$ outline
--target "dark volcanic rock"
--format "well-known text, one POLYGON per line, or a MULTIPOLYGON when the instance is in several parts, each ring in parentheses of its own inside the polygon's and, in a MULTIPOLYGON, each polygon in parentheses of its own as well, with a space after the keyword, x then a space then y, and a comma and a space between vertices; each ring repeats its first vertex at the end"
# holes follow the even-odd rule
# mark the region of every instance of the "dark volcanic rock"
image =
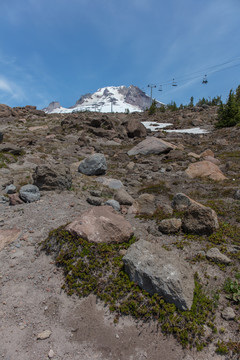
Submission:
POLYGON ((198 203, 194 202, 189 206, 184 214, 182 221, 182 227, 185 232, 195 234, 202 235, 206 234, 207 236, 211 234, 219 228, 218 219, 215 211, 208 207, 202 205, 198 203))
POLYGON ((51 190, 58 189, 62 190, 71 188, 72 182, 72 177, 70 173, 70 169, 64 165, 63 164, 59 164, 57 165, 41 165, 37 166, 37 167, 34 174, 33 175, 34 185, 38 186, 40 190, 51 190))
POLYGON ((135 119, 130 119, 126 124, 126 126, 127 134, 129 138, 139 138, 146 137, 147 135, 147 130, 145 127, 139 120, 135 119))
POLYGON ((107 169, 107 165, 106 160, 104 155, 100 153, 95 153, 87 158, 81 162, 79 166, 78 171, 86 175, 92 176, 93 175, 100 175, 105 174, 107 169))

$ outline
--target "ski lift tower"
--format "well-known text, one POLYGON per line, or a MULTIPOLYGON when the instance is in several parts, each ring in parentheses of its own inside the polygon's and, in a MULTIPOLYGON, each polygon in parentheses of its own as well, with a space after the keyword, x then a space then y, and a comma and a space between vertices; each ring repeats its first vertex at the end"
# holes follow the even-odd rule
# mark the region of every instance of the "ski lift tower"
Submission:
POLYGON ((151 91, 151 105, 152 103, 152 89, 157 87, 156 86, 155 84, 149 84, 148 87, 150 87, 151 91))

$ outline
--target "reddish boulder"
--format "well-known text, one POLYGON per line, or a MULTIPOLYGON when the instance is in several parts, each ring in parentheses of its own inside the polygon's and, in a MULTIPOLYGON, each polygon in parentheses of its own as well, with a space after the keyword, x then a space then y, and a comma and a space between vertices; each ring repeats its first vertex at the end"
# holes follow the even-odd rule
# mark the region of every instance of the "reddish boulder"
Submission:
POLYGON ((72 235, 76 235, 91 242, 100 243, 119 243, 123 242, 128 241, 133 234, 133 229, 130 223, 121 215, 117 214, 111 206, 102 206, 98 207, 95 207, 88 211, 84 213, 77 219, 68 225, 67 224, 66 230, 70 232, 72 235))

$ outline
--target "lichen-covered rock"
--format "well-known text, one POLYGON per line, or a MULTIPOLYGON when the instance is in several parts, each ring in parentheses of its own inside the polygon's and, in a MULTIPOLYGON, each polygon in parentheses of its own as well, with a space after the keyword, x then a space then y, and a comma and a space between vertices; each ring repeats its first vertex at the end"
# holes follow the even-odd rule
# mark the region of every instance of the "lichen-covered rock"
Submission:
POLYGON ((169 218, 171 219, 165 219, 160 222, 158 227, 159 231, 160 231, 165 234, 169 234, 178 232, 181 228, 182 223, 181 219, 173 218, 169 218))
POLYGON ((174 304, 181 310, 188 310, 192 307, 194 288, 194 280, 192 271, 189 265, 184 260, 179 258, 175 253, 166 251, 161 245, 149 242, 144 240, 141 240, 131 245, 126 254, 123 258, 125 270, 129 276, 131 281, 135 282, 140 287, 152 295, 152 294, 156 293, 163 297, 166 301, 174 304))
POLYGON ((101 175, 105 174, 107 169, 107 165, 106 160, 104 154, 98 153, 94 153, 96 154, 91 155, 82 161, 79 166, 78 169, 79 172, 89 176, 96 175, 101 175))
POLYGON ((101 206, 99 207, 95 207, 88 211, 84 213, 77 219, 68 225, 67 224, 66 230, 70 232, 72 235, 76 235, 91 242, 102 243, 119 243, 124 242, 129 240, 133 234, 133 229, 131 225, 123 216, 116 213, 114 209, 110 206, 101 206))

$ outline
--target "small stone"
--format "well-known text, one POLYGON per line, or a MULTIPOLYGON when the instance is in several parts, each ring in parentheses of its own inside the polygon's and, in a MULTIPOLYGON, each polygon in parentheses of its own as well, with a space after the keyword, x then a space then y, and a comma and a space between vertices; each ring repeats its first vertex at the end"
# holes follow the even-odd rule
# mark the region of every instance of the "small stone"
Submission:
POLYGON ((232 261, 225 255, 220 252, 218 248, 212 248, 208 250, 206 254, 207 259, 211 260, 217 263, 230 264, 232 261))
POLYGON ((109 201, 108 199, 105 203, 105 205, 112 206, 114 210, 119 211, 120 211, 120 205, 118 201, 111 199, 109 201))
POLYGON ((38 334, 37 336, 37 340, 44 340, 50 337, 52 333, 50 330, 47 330, 43 331, 44 332, 38 334))
POLYGON ((16 187, 12 184, 8 185, 5 189, 5 193, 8 194, 12 194, 16 193, 16 187))
POLYGON ((230 320, 234 320, 236 316, 235 312, 234 311, 231 307, 228 307, 224 309, 221 314, 222 318, 228 321, 230 320))
POLYGON ((99 206, 101 206, 102 202, 102 199, 101 198, 93 197, 89 197, 88 196, 87 201, 90 205, 99 206))
POLYGON ((51 348, 48 354, 48 356, 50 359, 54 357, 55 354, 53 350, 51 348))
POLYGON ((169 234, 178 232, 181 228, 182 223, 181 219, 173 218, 169 219, 165 219, 161 221, 158 228, 159 230, 160 231, 165 234, 169 234))

